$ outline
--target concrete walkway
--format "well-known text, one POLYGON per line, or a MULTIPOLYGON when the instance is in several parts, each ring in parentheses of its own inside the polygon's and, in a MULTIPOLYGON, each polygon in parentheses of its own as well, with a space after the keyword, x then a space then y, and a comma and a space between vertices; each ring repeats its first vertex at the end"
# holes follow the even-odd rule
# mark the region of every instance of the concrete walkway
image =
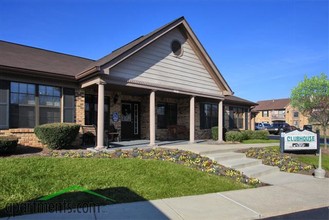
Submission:
MULTIPOLYGON (((100 207, 93 212, 82 213, 82 210, 74 210, 70 213, 49 213, 18 216, 10 219, 255 219, 262 218, 323 207, 329 207, 329 178, 317 179, 311 176, 307 176, 301 175, 278 172, 271 175, 262 175, 262 181, 266 182, 270 182, 274 185, 251 189, 232 191, 194 196, 181 197, 114 205, 100 207)), ((229 154, 238 149, 253 147, 264 147, 268 144, 237 145, 221 144, 222 145, 193 144, 191 145, 181 145, 171 146, 167 148, 177 148, 196 152, 204 155, 225 154, 229 154)))

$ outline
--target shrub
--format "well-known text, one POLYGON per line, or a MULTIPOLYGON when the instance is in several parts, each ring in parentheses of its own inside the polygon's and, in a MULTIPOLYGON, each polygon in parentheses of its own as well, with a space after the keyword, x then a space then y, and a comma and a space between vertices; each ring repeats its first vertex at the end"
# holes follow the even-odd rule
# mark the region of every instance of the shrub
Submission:
POLYGON ((252 134, 250 139, 257 139, 268 140, 268 138, 269 132, 265 130, 257 130, 252 132, 254 133, 252 134))
MULTIPOLYGON (((211 129, 212 139, 214 140, 218 140, 218 127, 212 127, 211 129)), ((223 138, 225 142, 226 138, 225 140, 225 133, 226 135, 227 129, 225 128, 223 128, 223 138)))
POLYGON ((243 134, 244 139, 242 140, 246 140, 253 139, 252 137, 255 131, 251 130, 244 130, 240 132, 243 134))
POLYGON ((211 128, 212 138, 214 140, 218 140, 218 127, 213 127, 211 128))
POLYGON ((240 142, 244 140, 243 137, 244 139, 244 135, 239 131, 231 131, 227 132, 225 136, 227 141, 240 142))
POLYGON ((253 131, 251 130, 245 130, 241 131, 231 131, 226 133, 226 140, 229 141, 236 141, 241 142, 244 140, 254 139, 258 139, 267 140, 269 135, 268 131, 262 130, 253 131))
POLYGON ((40 140, 43 144, 47 145, 49 149, 56 149, 65 148, 69 147, 79 133, 80 125, 72 123, 52 123, 50 124, 46 124, 35 127, 34 131, 36 135, 40 140))
POLYGON ((0 154, 7 154, 14 153, 16 149, 18 141, 17 137, 13 136, 0 136, 0 154))

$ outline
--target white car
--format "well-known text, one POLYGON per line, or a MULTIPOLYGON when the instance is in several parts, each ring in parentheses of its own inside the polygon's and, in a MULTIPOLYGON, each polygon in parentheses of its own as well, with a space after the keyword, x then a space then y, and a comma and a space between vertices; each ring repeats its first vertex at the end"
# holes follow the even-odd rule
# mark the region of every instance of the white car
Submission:
POLYGON ((260 122, 262 123, 255 123, 255 130, 263 130, 268 128, 272 126, 268 123, 260 122))

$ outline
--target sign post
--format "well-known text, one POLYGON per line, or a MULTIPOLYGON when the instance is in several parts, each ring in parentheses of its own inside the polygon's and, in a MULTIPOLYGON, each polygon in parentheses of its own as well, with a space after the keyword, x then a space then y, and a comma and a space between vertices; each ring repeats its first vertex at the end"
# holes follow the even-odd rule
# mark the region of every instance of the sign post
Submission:
POLYGON ((290 152, 294 151, 303 152, 310 152, 310 151, 319 153, 319 164, 318 168, 314 171, 315 177, 316 178, 324 178, 325 176, 325 172, 322 168, 322 156, 320 146, 320 137, 319 133, 315 133, 307 130, 299 131, 300 130, 296 130, 286 133, 281 133, 280 140, 280 152, 283 153, 288 151, 290 152))

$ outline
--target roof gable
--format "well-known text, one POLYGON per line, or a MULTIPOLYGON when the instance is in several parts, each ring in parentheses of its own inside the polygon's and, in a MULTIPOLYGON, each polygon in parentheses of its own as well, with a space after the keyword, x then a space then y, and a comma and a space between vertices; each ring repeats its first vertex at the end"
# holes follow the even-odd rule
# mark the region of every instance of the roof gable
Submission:
POLYGON ((206 67, 211 74, 218 87, 220 87, 224 95, 232 95, 233 93, 231 89, 212 60, 211 59, 198 39, 186 21, 184 17, 181 17, 166 25, 146 35, 141 37, 122 47, 114 51, 110 54, 98 60, 90 65, 83 71, 79 73, 76 77, 78 79, 82 79, 96 73, 103 73, 104 67, 111 69, 117 65, 152 43, 172 30, 178 27, 181 31, 187 38, 190 44, 197 53, 200 59, 206 67))
POLYGON ((147 46, 110 69, 110 68, 104 65, 103 71, 108 74, 108 81, 112 83, 124 84, 145 85, 153 86, 160 89, 168 89, 179 92, 188 92, 207 95, 217 97, 222 96, 223 91, 217 85, 215 81, 209 73, 194 51, 184 35, 181 32, 179 28, 175 28, 147 46), (176 56, 171 49, 171 43, 176 40, 181 43, 183 52, 181 56, 176 56))

